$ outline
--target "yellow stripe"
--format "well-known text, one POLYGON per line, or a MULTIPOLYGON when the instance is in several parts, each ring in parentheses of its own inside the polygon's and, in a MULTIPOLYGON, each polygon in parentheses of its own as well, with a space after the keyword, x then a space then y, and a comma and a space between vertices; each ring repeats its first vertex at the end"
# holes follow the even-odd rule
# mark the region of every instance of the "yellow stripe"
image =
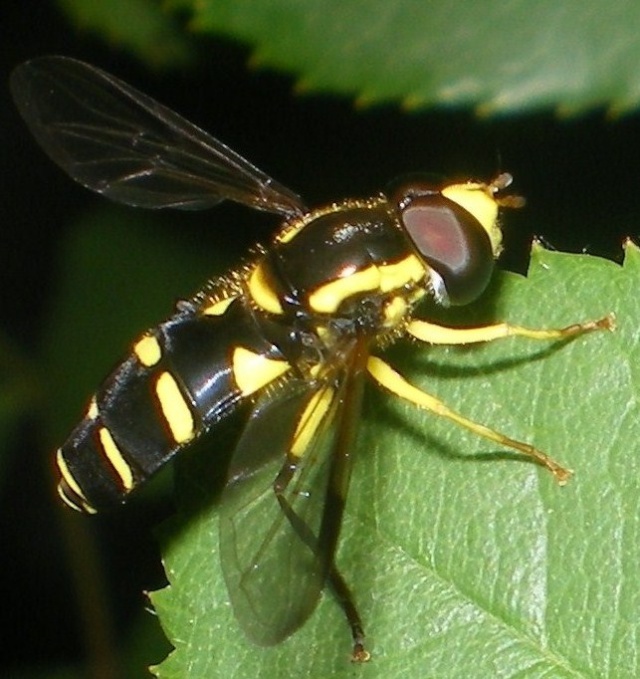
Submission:
POLYGON ((147 367, 151 367, 157 364, 160 360, 162 356, 161 346, 155 336, 151 335, 146 335, 139 340, 134 346, 133 351, 141 363, 147 367))
POLYGON ((213 302, 208 306, 203 308, 202 313, 206 315, 220 316, 224 314, 229 306, 237 297, 229 297, 229 298, 213 302))
POLYGON ((72 509, 79 511, 83 511, 81 506, 73 502, 68 496, 62 487, 62 484, 59 483, 57 486, 57 492, 61 500, 68 506, 72 509))
POLYGON ((93 420, 97 418, 98 414, 98 409, 96 399, 94 395, 89 402, 85 418, 89 420, 93 420))
POLYGON ((160 374, 156 383, 156 393, 162 413, 176 443, 181 444, 191 440, 195 435, 195 426, 192 413, 186 400, 173 376, 165 371, 160 374))
POLYGON ((282 314, 283 310, 278 297, 273 290, 265 276, 264 267, 262 263, 258 263, 255 267, 250 276, 248 282, 248 286, 250 294, 255 303, 261 308, 270 313, 277 314, 282 314))
POLYGON ((342 277, 324 285, 309 295, 309 303, 312 309, 319 313, 334 313, 343 301, 356 294, 379 289, 381 279, 378 267, 372 265, 360 271, 346 270, 342 272, 342 277))
POLYGON ((100 442, 102 446, 103 452, 112 466, 121 481, 123 487, 126 491, 130 491, 133 487, 134 483, 132 471, 130 466, 123 457, 109 430, 105 427, 100 427, 98 434, 100 442))
POLYGON ((96 514, 97 510, 90 505, 83 501, 82 504, 76 504, 67 494, 63 488, 61 484, 58 484, 57 489, 58 494, 61 499, 67 506, 76 511, 83 512, 89 514, 96 514))
POLYGON ((233 373, 236 384, 244 396, 250 395, 283 374, 290 369, 290 364, 282 360, 270 359, 261 354, 253 352, 243 347, 237 347, 233 350, 232 359, 233 373))
POLYGON ((383 310, 384 316, 384 325, 391 328, 398 326, 407 314, 408 309, 408 305, 404 298, 398 296, 393 298, 386 303, 383 310))
POLYGON ((343 271, 341 277, 322 286, 309 295, 309 303, 313 310, 319 313, 335 313, 342 302, 357 294, 370 291, 378 291, 385 293, 402 288, 409 283, 417 282, 424 278, 426 271, 418 258, 413 254, 395 263, 377 266, 373 265, 359 271, 347 270, 343 271))
POLYGON ((406 284, 419 281, 425 276, 426 272, 425 268, 417 257, 412 254, 396 263, 383 265, 379 267, 380 279, 379 287, 380 291, 384 293, 402 288, 406 284))
POLYGON ((62 449, 58 449, 56 455, 56 463, 60 475, 73 492, 81 499, 88 504, 88 501, 84 493, 78 484, 68 467, 66 461, 63 456, 62 449))
POLYGON ((305 453, 330 407, 334 394, 334 390, 329 387, 318 392, 311 398, 298 422, 290 450, 290 454, 297 458, 301 458, 305 453))

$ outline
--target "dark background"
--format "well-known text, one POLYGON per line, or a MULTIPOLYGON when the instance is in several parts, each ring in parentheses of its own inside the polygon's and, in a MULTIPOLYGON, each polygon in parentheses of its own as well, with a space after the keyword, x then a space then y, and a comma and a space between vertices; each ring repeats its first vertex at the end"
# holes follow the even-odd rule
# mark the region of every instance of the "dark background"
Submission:
MULTIPOLYGON (((408 171, 427 170, 448 176, 488 178, 505 169, 515 176, 515 189, 527 197, 527 209, 507 216, 505 267, 525 272, 529 244, 534 234, 560 250, 587 252, 620 261, 623 237, 637 235, 637 217, 640 213, 639 122, 637 114, 610 121, 600 109, 573 119, 560 120, 551 112, 480 120, 468 111, 441 110, 437 112, 409 114, 391 106, 357 111, 349 100, 332 97, 294 95, 292 78, 247 68, 249 50, 226 41, 202 41, 198 66, 186 73, 151 74, 133 60, 91 36, 75 32, 48 2, 5 3, 0 11, 0 281, 3 335, 26 356, 37 356, 51 293, 56 290, 56 253, 70 222, 100 199, 71 182, 37 148, 12 105, 6 82, 13 66, 42 54, 65 54, 93 63, 139 87, 211 132, 314 204, 347 196, 362 196, 378 191, 391 177, 408 171)), ((21 667, 52 666, 77 660, 84 652, 60 529, 53 515, 49 481, 39 461, 41 440, 27 417, 11 452, 1 466, 0 520, 2 601, 0 619, 3 636, 0 675, 14 676, 21 667)), ((161 585, 162 575, 150 530, 157 515, 132 513, 102 523, 97 529, 108 561, 109 600, 114 602, 116 626, 124 636, 129 618, 143 605, 139 591, 161 585)), ((205 247, 215 247, 216 239, 238 237, 238 249, 267 235, 275 220, 224 205, 205 216, 176 215, 175 222, 199 220, 205 226, 192 231, 205 247)))

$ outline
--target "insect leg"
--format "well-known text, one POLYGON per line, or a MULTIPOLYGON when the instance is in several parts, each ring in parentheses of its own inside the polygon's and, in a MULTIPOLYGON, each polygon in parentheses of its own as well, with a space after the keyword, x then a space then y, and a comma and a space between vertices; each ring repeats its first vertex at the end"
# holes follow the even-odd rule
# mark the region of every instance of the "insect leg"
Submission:
MULTIPOLYGON (((330 467, 323 512, 318 535, 298 516, 285 495, 286 489, 297 470, 297 462, 291 453, 275 481, 273 488, 282 511, 298 536, 314 553, 338 603, 342 609, 351 630, 353 642, 352 661, 357 662, 367 662, 371 656, 364 648, 364 632, 362 622, 349 587, 335 564, 335 556, 351 475, 355 442, 364 389, 364 375, 369 354, 366 340, 362 337, 357 342, 350 357, 348 371, 337 395, 339 399, 335 422, 336 428, 331 447, 330 467)), ((304 415, 291 447, 292 452, 305 449, 316 435, 327 409, 333 405, 334 391, 328 389, 317 394, 309 405, 313 407, 314 412, 304 415), (326 399, 319 413, 314 401, 326 399)))
POLYGON ((615 326, 615 318, 612 313, 600 319, 571 325, 558 329, 532 329, 504 323, 480 327, 464 328, 451 328, 416 319, 409 322, 406 329, 410 335, 423 342, 434 344, 446 344, 450 345, 486 342, 509 336, 518 336, 538 340, 553 340, 566 339, 597 330, 604 329, 614 330, 615 326))
POLYGON ((350 482, 359 420, 361 413, 364 390, 364 377, 369 357, 368 344, 362 336, 356 343, 351 357, 349 370, 343 388, 335 440, 334 440, 329 481, 326 496, 325 510, 320 528, 319 539, 319 548, 327 560, 329 567, 329 582, 336 598, 343 610, 351 630, 353 642, 352 662, 367 662, 371 656, 364 646, 364 633, 363 626, 349 587, 335 566, 335 554, 350 482))
POLYGON ((552 473, 560 485, 565 485, 571 476, 572 472, 559 464, 543 452, 531 445, 511 438, 486 426, 465 417, 450 408, 440 400, 412 385, 389 365, 378 357, 371 356, 368 360, 367 367, 369 374, 383 387, 401 398, 412 403, 418 407, 448 419, 491 441, 516 450, 532 458, 545 467, 552 473))
MULTIPOLYGON (((319 539, 303 519, 294 510, 284 494, 288 484, 295 472, 295 465, 287 462, 279 474, 274 485, 274 492, 283 513, 294 531, 300 539, 315 555, 323 568, 328 569, 325 577, 328 582, 336 600, 342 609, 351 630, 353 642, 352 661, 357 662, 367 662, 371 656, 364 646, 364 631, 362 621, 354 602, 353 596, 350 588, 334 562, 333 554, 329 555, 326 546, 323 550, 319 539), (330 556, 330 561, 325 563, 330 556)), ((339 510, 329 511, 329 498, 325 509, 325 515, 330 511, 333 520, 338 522, 335 531, 335 538, 337 542, 344 505, 344 498, 337 503, 339 510)), ((328 495, 332 492, 328 490, 328 495)))

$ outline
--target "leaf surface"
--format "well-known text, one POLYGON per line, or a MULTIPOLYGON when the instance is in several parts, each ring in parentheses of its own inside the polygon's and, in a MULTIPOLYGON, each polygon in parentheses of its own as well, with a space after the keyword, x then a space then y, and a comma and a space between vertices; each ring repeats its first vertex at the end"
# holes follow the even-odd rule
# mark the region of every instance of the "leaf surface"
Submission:
POLYGON ((200 31, 236 38, 252 46, 252 63, 292 72, 298 79, 299 89, 347 93, 363 104, 397 100, 412 108, 436 104, 479 106, 483 112, 508 112, 537 107, 556 107, 568 113, 600 104, 622 110, 637 105, 640 94, 640 45, 636 33, 640 18, 640 5, 630 0, 610 4, 598 3, 513 0, 507 3, 491 0, 477 2, 425 0, 309 0, 293 3, 283 0, 173 0, 173 5, 193 12, 193 26, 200 31))
POLYGON ((370 388, 337 563, 353 588, 365 625, 373 661, 356 669, 349 662, 349 634, 338 607, 327 593, 306 625, 283 644, 266 650, 245 641, 232 615, 218 562, 216 491, 206 489, 225 473, 215 451, 226 444, 216 439, 209 450, 187 460, 178 494, 184 510, 164 532, 164 559, 171 586, 153 595, 154 604, 175 650, 155 671, 163 679, 182 677, 378 676, 385 677, 633 677, 639 672, 636 650, 639 630, 640 586, 635 574, 640 555, 637 479, 640 468, 640 421, 637 402, 639 250, 629 244, 623 266, 589 256, 554 253, 535 247, 528 277, 502 272, 480 304, 441 315, 440 322, 471 326, 501 319, 533 327, 561 326, 615 312, 618 325, 616 332, 601 332, 556 345, 514 337, 474 347, 408 347, 402 342, 388 352, 388 359, 410 379, 467 416, 537 446, 576 471, 569 485, 561 489, 547 471, 452 424, 370 388))

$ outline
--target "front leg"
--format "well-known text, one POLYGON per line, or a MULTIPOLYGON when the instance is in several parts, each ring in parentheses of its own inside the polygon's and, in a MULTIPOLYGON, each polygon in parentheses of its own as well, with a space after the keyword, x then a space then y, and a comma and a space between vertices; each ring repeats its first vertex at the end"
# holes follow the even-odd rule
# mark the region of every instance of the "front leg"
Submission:
POLYGON ((414 319, 407 324, 406 332, 420 341, 432 344, 455 345, 486 342, 509 336, 518 336, 538 340, 555 340, 566 339, 597 330, 604 329, 613 330, 615 326, 615 318, 612 313, 600 319, 571 325, 558 329, 532 329, 506 323, 500 323, 481 327, 461 328, 453 328, 439 325, 422 320, 414 319))

